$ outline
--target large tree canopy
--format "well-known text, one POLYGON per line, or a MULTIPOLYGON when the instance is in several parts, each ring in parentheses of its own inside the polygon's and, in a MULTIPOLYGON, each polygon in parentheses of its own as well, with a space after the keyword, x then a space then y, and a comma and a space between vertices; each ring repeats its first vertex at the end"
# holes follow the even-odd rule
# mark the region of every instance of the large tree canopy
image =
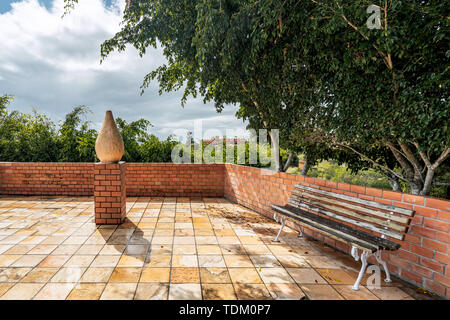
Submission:
MULTIPOLYGON (((438 168, 447 159, 450 152, 448 60, 450 56, 448 6, 443 1, 396 0, 356 1, 328 0, 131 0, 125 10, 122 30, 102 45, 102 57, 106 58, 113 50, 123 51, 128 44, 137 48, 143 56, 149 46, 162 45, 168 63, 150 72, 143 82, 143 90, 153 80, 158 79, 161 91, 184 90, 183 103, 188 95, 202 95, 206 101, 214 101, 219 112, 225 104, 234 103, 240 106, 237 116, 247 120, 252 128, 280 129, 281 144, 293 151, 309 152, 312 158, 326 157, 328 148, 332 157, 348 162, 356 168, 369 164, 395 181, 402 180, 408 182, 414 194, 428 194, 438 168), (366 10, 370 5, 381 13, 373 20, 366 10), (378 28, 369 28, 366 23, 371 18, 378 28)), ((74 0, 66 0, 69 5, 74 0)))

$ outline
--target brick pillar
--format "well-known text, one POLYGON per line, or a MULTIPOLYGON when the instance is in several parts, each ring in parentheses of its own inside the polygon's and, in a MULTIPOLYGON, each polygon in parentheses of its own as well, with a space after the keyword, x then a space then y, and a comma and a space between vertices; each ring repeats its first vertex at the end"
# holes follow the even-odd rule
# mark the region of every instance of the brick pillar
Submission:
POLYGON ((95 214, 95 222, 99 225, 107 224, 118 225, 124 221, 126 214, 126 163, 123 162, 109 164, 101 163, 94 163, 94 192, 95 214))

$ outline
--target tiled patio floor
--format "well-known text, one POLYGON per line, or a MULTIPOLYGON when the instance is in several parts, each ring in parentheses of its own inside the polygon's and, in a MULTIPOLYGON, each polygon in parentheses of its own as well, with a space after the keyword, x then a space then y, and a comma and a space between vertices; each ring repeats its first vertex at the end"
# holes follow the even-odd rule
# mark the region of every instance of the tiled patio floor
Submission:
POLYGON ((357 293, 351 289, 360 267, 351 257, 311 240, 297 238, 296 232, 286 228, 279 243, 271 242, 279 228, 276 223, 225 199, 201 198, 127 198, 128 221, 119 227, 104 226, 97 228, 93 222, 93 198, 31 197, 2 197, 0 199, 0 299, 302 299, 305 295, 310 299, 407 299, 420 298, 413 289, 398 281, 370 291, 365 285, 357 293))

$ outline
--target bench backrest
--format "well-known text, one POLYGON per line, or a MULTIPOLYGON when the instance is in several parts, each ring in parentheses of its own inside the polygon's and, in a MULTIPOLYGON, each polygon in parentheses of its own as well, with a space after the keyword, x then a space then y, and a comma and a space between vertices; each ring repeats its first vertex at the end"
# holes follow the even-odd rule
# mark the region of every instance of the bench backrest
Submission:
POLYGON ((296 185, 289 199, 289 203, 293 206, 347 223, 387 236, 400 240, 403 240, 408 230, 409 225, 414 214, 413 210, 403 208, 385 204, 327 191, 301 185, 296 185))

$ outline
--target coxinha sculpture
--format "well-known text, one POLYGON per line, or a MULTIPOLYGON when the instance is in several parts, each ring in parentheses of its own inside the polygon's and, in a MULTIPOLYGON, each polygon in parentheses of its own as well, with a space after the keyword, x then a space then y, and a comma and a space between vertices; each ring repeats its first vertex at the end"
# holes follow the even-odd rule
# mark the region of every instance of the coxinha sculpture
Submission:
POLYGON ((102 163, 118 163, 121 159, 124 153, 124 143, 116 124, 112 113, 109 109, 106 113, 103 124, 96 141, 95 149, 97 156, 102 163))

